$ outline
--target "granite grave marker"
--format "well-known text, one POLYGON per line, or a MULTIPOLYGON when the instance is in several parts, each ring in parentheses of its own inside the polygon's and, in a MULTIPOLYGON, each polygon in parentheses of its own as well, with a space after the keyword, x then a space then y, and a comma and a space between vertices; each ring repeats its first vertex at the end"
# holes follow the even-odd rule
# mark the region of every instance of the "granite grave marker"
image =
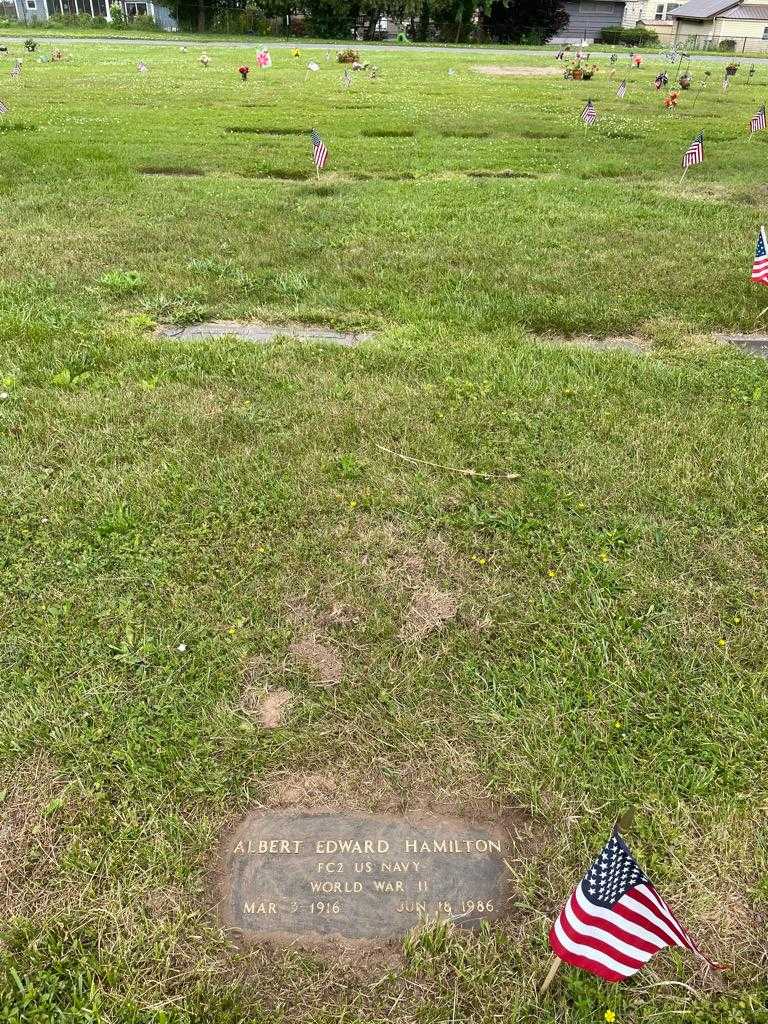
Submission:
POLYGON ((506 859, 509 840, 503 829, 474 822, 419 813, 402 817, 347 813, 315 813, 308 811, 252 812, 222 843, 220 870, 222 923, 247 941, 305 942, 316 943, 326 940, 377 941, 396 939, 426 920, 447 919, 461 927, 472 928, 484 920, 495 920, 504 913, 510 895, 506 859))

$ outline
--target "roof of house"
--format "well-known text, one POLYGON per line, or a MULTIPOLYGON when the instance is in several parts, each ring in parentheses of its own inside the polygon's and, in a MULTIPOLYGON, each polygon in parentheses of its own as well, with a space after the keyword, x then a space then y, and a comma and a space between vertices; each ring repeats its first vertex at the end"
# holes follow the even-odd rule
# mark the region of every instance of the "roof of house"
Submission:
POLYGON ((768 5, 762 4, 742 4, 728 12, 728 19, 753 20, 768 22, 768 5))
POLYGON ((706 20, 722 15, 725 11, 729 11, 739 5, 732 0, 690 0, 669 14, 672 19, 683 19, 706 20))

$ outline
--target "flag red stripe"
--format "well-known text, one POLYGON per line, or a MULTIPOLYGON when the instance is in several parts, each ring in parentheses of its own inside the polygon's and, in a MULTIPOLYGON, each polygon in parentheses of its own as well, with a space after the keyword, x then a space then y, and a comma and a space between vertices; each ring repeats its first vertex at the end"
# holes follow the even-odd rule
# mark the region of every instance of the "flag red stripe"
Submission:
POLYGON ((646 887, 652 899, 658 902, 680 936, 683 944, 692 951, 698 952, 698 948, 693 939, 679 921, 666 903, 651 884, 649 882, 646 887))
POLYGON ((617 925, 603 918, 593 916, 586 912, 582 906, 578 904, 572 895, 570 905, 574 914, 582 923, 602 930, 625 943, 651 955, 659 951, 659 947, 636 935, 622 929, 617 925))
POLYGON ((597 975, 607 981, 616 982, 624 980, 625 975, 619 974, 600 962, 589 958, 583 955, 575 954, 564 947, 557 937, 553 927, 550 931, 549 938, 550 946, 555 954, 563 961, 573 966, 581 968, 597 975))
MULTIPOLYGON (((660 927, 643 915, 619 902, 612 908, 614 913, 632 923, 644 928, 657 936, 663 942, 665 946, 671 945, 669 934, 664 932, 660 927)), ((629 895, 634 895, 634 890, 630 890, 629 895)))
POLYGON ((665 913, 663 909, 651 898, 647 892, 643 891, 642 887, 638 886, 631 893, 632 897, 642 904, 653 914, 657 915, 663 926, 668 928, 672 934, 673 938, 677 940, 677 944, 690 947, 690 945, 685 934, 671 917, 665 913))
POLYGON ((560 915, 560 925, 563 931, 572 941, 587 946, 636 971, 640 969, 647 960, 636 959, 620 951, 615 947, 604 941, 589 934, 580 932, 573 927, 564 914, 560 915))

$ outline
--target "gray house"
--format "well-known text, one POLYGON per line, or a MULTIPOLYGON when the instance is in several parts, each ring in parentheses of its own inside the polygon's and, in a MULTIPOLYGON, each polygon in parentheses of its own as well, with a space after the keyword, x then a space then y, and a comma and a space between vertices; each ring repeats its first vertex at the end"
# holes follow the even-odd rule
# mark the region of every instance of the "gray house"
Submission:
POLYGON ((167 7, 155 4, 150 0, 13 0, 17 19, 22 23, 32 24, 36 22, 47 21, 52 15, 85 15, 104 18, 111 22, 110 3, 118 3, 129 20, 137 15, 150 15, 160 27, 167 31, 175 31, 178 25, 167 7))
MULTIPOLYGON (((666 0, 564 0, 563 6, 569 17, 569 22, 557 36, 551 41, 557 43, 588 43, 599 36, 601 29, 608 27, 632 28, 641 23, 660 29, 662 22, 671 29, 671 22, 665 21, 677 4, 666 0)), ((733 4, 739 0, 730 0, 733 4)))
POLYGON ((567 25, 552 42, 578 42, 594 39, 603 27, 622 25, 626 6, 625 2, 610 0, 565 0, 563 6, 569 17, 567 25))

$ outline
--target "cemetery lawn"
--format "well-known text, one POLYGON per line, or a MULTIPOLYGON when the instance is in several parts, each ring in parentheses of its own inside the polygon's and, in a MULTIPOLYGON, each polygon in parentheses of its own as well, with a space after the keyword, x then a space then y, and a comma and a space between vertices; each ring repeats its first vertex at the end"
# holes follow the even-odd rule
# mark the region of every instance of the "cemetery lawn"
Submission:
MULTIPOLYGON (((470 70, 487 56, 378 53, 378 79, 359 73, 344 92, 340 66, 313 51, 258 74, 254 51, 211 48, 208 72, 196 63, 201 51, 75 44, 63 63, 38 63, 17 45, 25 70, 3 86, 0 329, 0 936, 0 1021, 125 1024, 596 1021, 765 1021, 768 772, 766 454, 768 395, 765 364, 712 340, 716 329, 752 330, 768 293, 748 281, 756 234, 765 212, 768 133, 748 142, 744 126, 768 93, 768 70, 721 93, 719 64, 694 110, 692 91, 670 117, 650 85, 659 65, 579 84, 554 77, 491 77, 470 70), (257 805, 485 812, 514 821, 522 837, 508 922, 474 937, 431 932, 407 944, 404 958, 259 950, 241 955, 214 925, 211 868, 222 827, 257 805), (636 810, 627 838, 655 883, 726 973, 713 981, 688 954, 667 951, 620 988, 564 967, 544 1000, 534 994, 548 967, 546 929, 619 813, 636 810), (158 341, 154 325, 216 318, 322 324, 376 335, 354 349, 281 338, 273 343, 158 341), (703 127, 706 159, 679 183, 681 153, 703 127), (309 160, 312 126, 326 139, 331 160, 318 183, 309 160), (619 336, 635 346, 597 350, 582 339, 619 336), (589 96, 601 118, 590 131, 577 118, 589 96), (243 59, 255 69, 244 86, 235 71, 243 59), (630 79, 626 101, 613 95, 622 76, 630 79)), ((534 56, 494 63, 523 68, 554 63, 534 56)))

